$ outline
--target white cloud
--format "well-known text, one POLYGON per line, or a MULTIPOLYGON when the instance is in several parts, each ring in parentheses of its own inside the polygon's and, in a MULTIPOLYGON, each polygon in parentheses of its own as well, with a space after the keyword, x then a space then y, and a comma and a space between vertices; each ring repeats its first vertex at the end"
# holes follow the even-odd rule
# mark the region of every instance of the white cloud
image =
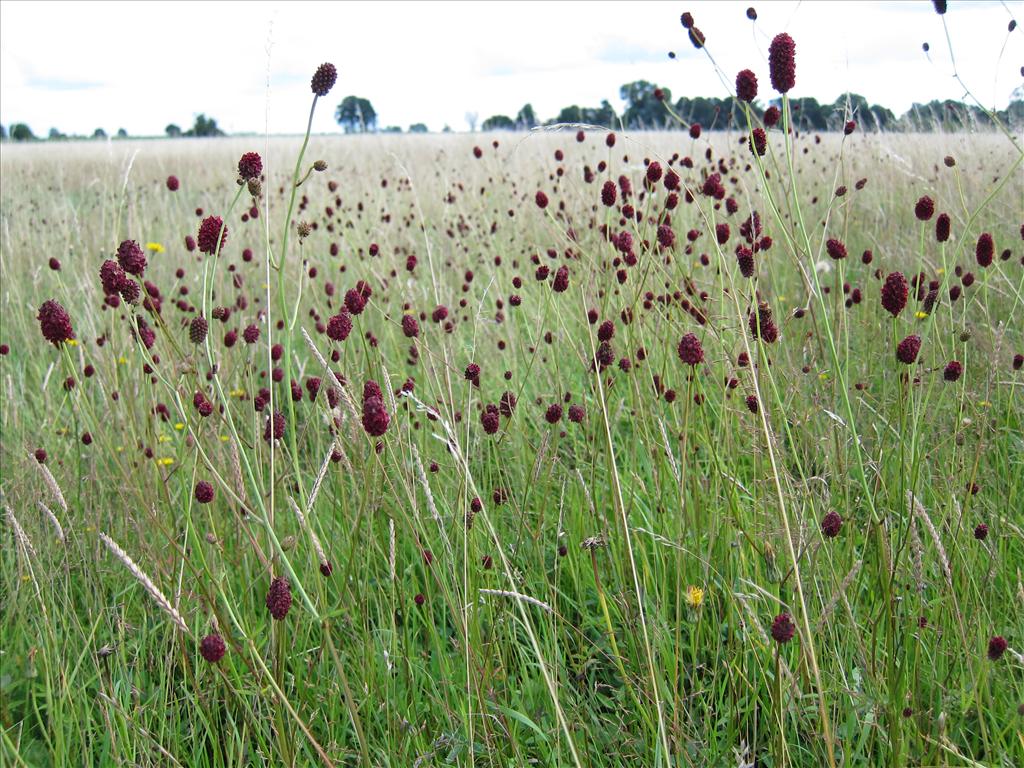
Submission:
MULTIPOLYGON (((762 94, 769 95, 765 54, 770 36, 785 29, 797 40, 797 94, 831 101, 848 88, 900 113, 915 101, 964 96, 953 77, 942 22, 928 2, 756 2, 759 18, 756 28, 743 15, 748 2, 512 3, 39 3, 8 1, 0 6, 0 123, 25 121, 40 135, 53 126, 74 134, 125 127, 133 134, 159 134, 170 121, 187 128, 196 112, 211 114, 228 131, 286 132, 301 132, 308 111, 310 74, 324 60, 338 65, 339 82, 316 118, 315 131, 335 131, 331 108, 347 93, 370 97, 383 124, 465 127, 464 112, 513 114, 528 100, 543 118, 570 104, 595 106, 605 97, 618 107, 618 86, 642 78, 670 87, 674 96, 727 95, 706 56, 691 47, 677 19, 681 10, 691 10, 728 82, 739 68, 752 67, 762 80, 762 94), (931 42, 930 61, 920 49, 924 41, 931 42)), ((1011 6, 998 2, 954 2, 946 17, 961 76, 979 100, 1001 108, 1021 81, 1019 66, 1024 57, 1024 28, 1006 38, 1011 6)))

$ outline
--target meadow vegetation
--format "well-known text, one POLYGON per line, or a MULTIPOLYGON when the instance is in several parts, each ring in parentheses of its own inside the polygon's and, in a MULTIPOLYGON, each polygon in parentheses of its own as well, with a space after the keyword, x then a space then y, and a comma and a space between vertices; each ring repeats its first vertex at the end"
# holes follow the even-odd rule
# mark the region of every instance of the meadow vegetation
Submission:
MULTIPOLYGON (((1000 132, 864 133, 851 113, 845 133, 791 132, 787 97, 777 115, 750 113, 749 131, 616 132, 572 126, 520 134, 167 140, 99 145, 3 146, 0 230, 0 418, 4 530, 0 562, 0 753, 9 765, 657 765, 700 766, 1019 765, 1024 759, 1022 355, 1024 351, 1024 187, 1019 137, 1000 132)), ((786 92, 784 50, 772 49, 772 82, 786 92)), ((740 96, 758 87, 741 73, 740 96)))

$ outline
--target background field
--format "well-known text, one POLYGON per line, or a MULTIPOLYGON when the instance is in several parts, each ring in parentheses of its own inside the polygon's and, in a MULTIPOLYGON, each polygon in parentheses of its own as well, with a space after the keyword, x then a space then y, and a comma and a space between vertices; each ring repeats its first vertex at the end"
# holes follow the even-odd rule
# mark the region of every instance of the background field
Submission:
POLYGON ((3 147, 0 282, 0 428, 5 522, 0 565, 1 752, 11 765, 624 765, 1014 765, 1023 762, 1024 651, 1022 373, 1012 362, 1024 349, 1021 152, 1002 134, 799 134, 789 169, 781 132, 771 132, 766 184, 740 134, 625 133, 608 149, 603 132, 537 134, 313 137, 302 166, 327 161, 301 185, 280 286, 266 254, 278 258, 298 137, 3 147), (151 244, 145 276, 163 299, 159 318, 141 306, 106 308, 97 270, 125 238, 151 244), (286 360, 303 398, 292 403, 286 381, 274 386, 274 407, 286 416, 286 436, 271 449, 252 398, 286 360), (239 155, 259 151, 266 169, 259 218, 240 220, 253 203, 245 190, 229 215, 239 155), (347 341, 331 342, 322 329, 360 279, 373 290, 347 341), (79 343, 56 348, 42 340, 35 313, 51 297, 67 307, 79 343), (750 212, 758 211, 772 248, 756 253, 756 278, 742 277, 734 252, 750 212), (217 264, 183 244, 207 214, 223 215, 230 231, 217 264), (370 438, 359 423, 363 384, 378 380, 391 421, 383 438, 370 438), (209 305, 235 308, 225 323, 210 319, 209 349, 189 343, 188 323, 203 307, 204 273, 215 287, 209 305), (896 320, 880 306, 881 281, 894 270, 923 279, 896 320), (665 184, 643 185, 648 160, 677 171, 695 199, 667 212, 665 184), (273 622, 264 605, 271 574, 290 578, 294 602, 285 620, 273 622), (751 336, 748 315, 757 298, 769 302, 782 335, 771 345, 751 336), (602 183, 629 178, 638 221, 602 204, 602 183), (948 243, 913 215, 922 194, 953 219, 948 243), (519 403, 493 436, 484 433, 480 413, 510 391, 519 403), (599 324, 614 321, 611 366, 595 373, 599 324), (345 380, 334 408, 324 397, 331 381, 301 331, 345 380), (719 171, 736 213, 699 191, 709 173, 719 171), (676 354, 684 333, 699 337, 706 359, 693 369, 676 354), (914 366, 896 362, 895 343, 914 332, 923 342, 914 366), (228 651, 215 666, 200 657, 199 639, 218 632, 228 651), (629 266, 601 230, 632 233, 636 264, 629 266), (784 645, 770 638, 774 616, 791 614, 797 635, 784 645), (996 260, 986 270, 974 261, 980 233, 993 234, 996 260), (148 351, 133 331, 133 315, 146 317, 157 338, 148 351), (147 576, 180 616, 180 628, 141 583, 147 576), (261 330, 257 344, 222 342, 252 323, 261 330), (837 262, 824 252, 826 238, 842 239, 850 256, 837 262), (100 540, 104 532, 132 558, 135 573, 100 540), (198 389, 217 407, 207 419, 192 404, 198 389), (830 510, 844 521, 833 539, 820 530, 830 510), (419 339, 402 335, 402 314, 419 318, 419 339), (197 481, 215 486, 213 503, 196 503, 197 481), (987 657, 992 636, 1010 643, 1000 661, 987 657), (658 247, 657 222, 670 223, 674 245, 658 247), (555 271, 568 266, 568 290, 552 290, 555 271), (289 340, 288 351, 271 365, 267 346, 289 340), (943 381, 948 361, 963 363, 959 381, 943 381), (482 368, 478 387, 463 376, 470 362, 482 368), (449 327, 430 318, 437 305, 447 306, 449 327), (323 379, 315 402, 305 386, 311 376, 323 379), (730 239, 718 246, 714 225, 725 222, 730 239), (554 402, 565 411, 554 425, 545 418, 554 402), (584 407, 582 422, 569 421, 569 405, 584 407), (314 225, 300 245, 295 223, 314 225), (923 311, 931 280, 939 300, 923 311), (413 378, 415 399, 395 393, 413 378), (314 538, 332 567, 325 578, 314 538), (308 510, 303 527, 288 500, 308 510))

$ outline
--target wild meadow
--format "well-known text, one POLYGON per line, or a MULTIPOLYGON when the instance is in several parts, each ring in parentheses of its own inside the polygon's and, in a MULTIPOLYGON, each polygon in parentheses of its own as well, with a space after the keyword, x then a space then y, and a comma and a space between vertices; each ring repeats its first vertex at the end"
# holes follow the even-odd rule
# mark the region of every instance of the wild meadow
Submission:
MULTIPOLYGON (((0 231, 0 443, 3 537, 0 553, 0 754, 4 765, 306 766, 1010 766, 1024 763, 1024 398, 1024 181, 1020 138, 1007 128, 920 134, 866 132, 851 113, 841 133, 795 131, 789 101, 804 63, 785 34, 735 78, 740 127, 630 133, 570 125, 524 134, 197 139, 3 147, 0 231), (748 107, 758 95, 779 105, 758 118, 748 107)), ((335 68, 310 63, 312 110, 335 83, 335 68)))

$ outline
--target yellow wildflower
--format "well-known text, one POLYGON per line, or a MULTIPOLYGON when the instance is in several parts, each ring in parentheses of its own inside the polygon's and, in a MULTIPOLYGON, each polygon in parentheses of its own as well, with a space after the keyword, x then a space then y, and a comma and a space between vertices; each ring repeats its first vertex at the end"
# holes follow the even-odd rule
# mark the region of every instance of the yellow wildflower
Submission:
POLYGON ((687 588, 686 597, 686 601, 688 606, 695 609, 701 607, 704 599, 705 589, 692 585, 687 588))
POLYGON ((146 245, 147 250, 149 250, 155 253, 162 253, 166 250, 160 243, 156 242, 148 242, 146 245))

